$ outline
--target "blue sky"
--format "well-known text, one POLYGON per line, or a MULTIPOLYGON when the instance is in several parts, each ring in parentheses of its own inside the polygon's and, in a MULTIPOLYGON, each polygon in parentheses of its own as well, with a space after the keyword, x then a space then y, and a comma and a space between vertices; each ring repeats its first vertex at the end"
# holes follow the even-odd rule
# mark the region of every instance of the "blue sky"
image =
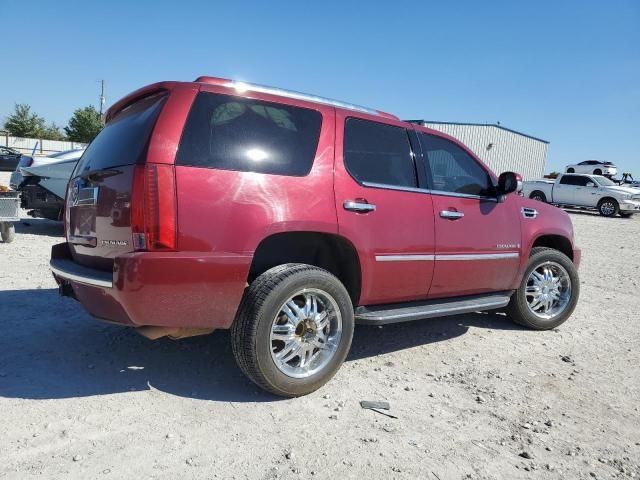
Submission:
POLYGON ((107 105, 142 85, 161 80, 192 80, 203 73, 304 91, 374 107, 407 118, 468 122, 494 122, 550 141, 547 170, 556 170, 568 163, 595 158, 617 162, 621 169, 640 173, 640 0, 517 2, 513 1, 313 2, 212 2, 127 2, 115 0, 107 2, 31 2, 27 0, 1 0, 4 70, 0 78, 0 123, 18 102, 30 104, 37 113, 64 126, 75 108, 97 102, 100 79, 107 81, 107 105))

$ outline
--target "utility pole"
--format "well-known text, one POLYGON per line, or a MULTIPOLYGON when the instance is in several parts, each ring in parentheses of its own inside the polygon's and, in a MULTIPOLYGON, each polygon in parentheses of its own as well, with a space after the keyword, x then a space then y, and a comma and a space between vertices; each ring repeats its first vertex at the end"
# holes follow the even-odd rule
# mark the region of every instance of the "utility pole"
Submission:
POLYGON ((99 112, 100 120, 103 121, 103 111, 105 100, 105 94, 104 96, 105 90, 105 81, 101 79, 101 91, 99 99, 99 104, 100 102, 99 108, 99 112))

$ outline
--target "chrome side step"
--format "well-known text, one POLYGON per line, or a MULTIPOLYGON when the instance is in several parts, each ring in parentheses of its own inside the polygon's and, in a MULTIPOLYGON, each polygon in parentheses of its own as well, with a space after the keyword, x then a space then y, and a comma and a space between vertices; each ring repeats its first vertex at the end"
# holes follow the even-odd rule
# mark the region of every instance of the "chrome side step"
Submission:
POLYGON ((512 291, 496 293, 418 302, 388 305, 368 306, 360 306, 355 311, 356 323, 366 325, 380 325, 453 315, 489 310, 505 307, 509 303, 512 291))

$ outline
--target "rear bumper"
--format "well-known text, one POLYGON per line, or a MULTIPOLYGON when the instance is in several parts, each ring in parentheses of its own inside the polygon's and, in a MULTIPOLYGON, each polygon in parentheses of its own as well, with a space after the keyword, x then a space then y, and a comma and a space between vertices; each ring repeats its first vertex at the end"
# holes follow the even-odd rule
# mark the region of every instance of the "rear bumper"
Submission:
POLYGON ((135 252, 116 257, 112 272, 89 268, 73 262, 67 242, 53 246, 50 264, 53 275, 60 288, 61 293, 76 298, 92 316, 112 322, 134 326, 155 326, 205 328, 229 328, 235 316, 236 311, 242 297, 252 256, 203 252, 135 252))

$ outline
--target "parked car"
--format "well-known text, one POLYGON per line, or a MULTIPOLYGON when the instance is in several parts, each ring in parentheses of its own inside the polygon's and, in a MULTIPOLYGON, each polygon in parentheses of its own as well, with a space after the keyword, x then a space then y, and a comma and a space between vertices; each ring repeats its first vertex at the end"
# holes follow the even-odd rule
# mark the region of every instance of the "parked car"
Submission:
POLYGON ((8 147, 4 146, 0 146, 0 171, 13 171, 16 167, 19 162, 22 155, 18 150, 8 147))
POLYGON ((10 177, 10 186, 16 190, 23 180, 21 169, 24 168, 28 168, 39 167, 45 165, 53 164, 69 160, 73 160, 77 161, 82 155, 84 151, 84 147, 80 149, 74 149, 58 152, 45 156, 22 156, 18 164, 10 177))
POLYGON ((598 175, 609 177, 614 176, 617 172, 617 167, 613 163, 595 160, 588 160, 572 165, 568 165, 565 170, 566 173, 578 173, 598 175))
POLYGON ((619 185, 611 180, 603 176, 593 175, 561 174, 553 181, 544 180, 523 182, 523 196, 536 200, 563 206, 576 206, 582 208, 597 209, 601 215, 608 217, 618 215, 628 217, 640 211, 640 192, 636 188, 619 185))
POLYGON ((30 216, 57 220, 61 220, 64 206, 64 198, 70 177, 85 149, 75 149, 53 154, 47 157, 36 157, 32 160, 21 161, 18 167, 11 177, 10 186, 22 192, 21 199, 21 206, 30 216))
POLYGON ((504 308, 512 320, 530 328, 544 330, 558 326, 570 316, 578 300, 580 251, 575 245, 571 220, 563 210, 511 194, 519 188, 516 174, 507 171, 498 177, 466 147, 448 135, 403 121, 390 114, 319 97, 210 77, 199 77, 194 83, 164 82, 142 88, 114 104, 106 114, 106 126, 87 149, 68 187, 65 215, 66 242, 53 246, 50 265, 62 295, 76 298, 92 316, 136 328, 150 339, 168 335, 176 338, 230 328, 232 348, 240 369, 260 387, 281 396, 299 396, 316 390, 332 377, 348 354, 356 323, 380 325, 448 315, 504 308))

